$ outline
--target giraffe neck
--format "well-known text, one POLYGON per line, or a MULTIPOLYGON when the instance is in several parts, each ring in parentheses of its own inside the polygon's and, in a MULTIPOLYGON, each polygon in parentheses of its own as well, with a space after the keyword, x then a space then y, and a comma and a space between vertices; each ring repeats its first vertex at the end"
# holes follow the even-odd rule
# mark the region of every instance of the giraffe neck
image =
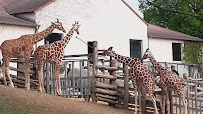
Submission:
POLYGON ((132 66, 138 65, 135 63, 141 63, 139 59, 137 58, 132 58, 124 56, 122 56, 118 54, 116 54, 116 53, 112 51, 110 56, 121 62, 126 64, 126 65, 131 67, 132 66))
POLYGON ((71 38, 72 37, 75 30, 74 29, 74 25, 69 32, 67 34, 61 41, 61 45, 62 45, 64 49, 69 42, 71 38))
POLYGON ((49 36, 47 35, 50 35, 55 28, 53 24, 52 25, 48 27, 48 28, 43 31, 36 34, 35 33, 35 37, 32 39, 33 43, 34 44, 42 40, 47 37, 49 36))
POLYGON ((159 74, 162 74, 164 70, 168 70, 166 68, 162 66, 157 62, 153 56, 152 54, 150 58, 149 58, 155 68, 159 74))

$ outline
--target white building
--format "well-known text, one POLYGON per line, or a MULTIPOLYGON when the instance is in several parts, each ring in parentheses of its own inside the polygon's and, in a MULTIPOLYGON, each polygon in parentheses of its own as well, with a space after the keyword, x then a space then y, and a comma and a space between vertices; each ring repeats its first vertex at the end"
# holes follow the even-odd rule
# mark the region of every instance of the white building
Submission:
MULTIPOLYGON (((6 15, 11 16, 14 18, 27 22, 27 25, 24 24, 19 26, 14 23, 5 23, 0 20, 0 23, 7 26, 11 26, 11 28, 7 27, 9 30, 4 29, 4 37, 1 33, 2 38, 1 42, 7 39, 17 38, 21 35, 25 34, 29 34, 42 31, 48 27, 51 23, 57 19, 63 23, 63 25, 67 32, 69 31, 75 21, 79 21, 81 25, 79 30, 81 34, 77 36, 86 42, 98 41, 98 49, 106 49, 111 46, 113 46, 115 51, 119 54, 126 56, 132 56, 141 57, 144 51, 149 47, 156 59, 160 62, 181 62, 181 60, 177 60, 173 58, 173 45, 177 45, 181 47, 180 51, 180 57, 182 57, 182 48, 185 41, 203 41, 203 40, 198 38, 187 35, 166 29, 152 25, 147 23, 123 0, 42 0, 0 0, 0 3, 2 7, 2 11, 6 12, 6 15), (14 34, 9 34, 10 30, 14 34), (35 26, 37 25, 41 26, 38 28, 35 26)), ((83 54, 88 53, 88 46, 76 38, 76 32, 64 51, 65 55, 78 54, 83 54)), ((66 35, 58 30, 54 30, 52 36, 57 36, 59 40, 61 38, 66 35)), ((44 45, 44 40, 36 45, 44 45)))

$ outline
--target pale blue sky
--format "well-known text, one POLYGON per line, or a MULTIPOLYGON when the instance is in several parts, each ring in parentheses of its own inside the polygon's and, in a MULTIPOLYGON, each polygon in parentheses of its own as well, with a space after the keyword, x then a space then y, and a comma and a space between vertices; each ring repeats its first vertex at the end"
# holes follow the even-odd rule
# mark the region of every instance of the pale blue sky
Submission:
POLYGON ((141 11, 139 11, 139 4, 138 0, 125 0, 138 14, 139 15, 143 18, 143 13, 142 15, 141 11))

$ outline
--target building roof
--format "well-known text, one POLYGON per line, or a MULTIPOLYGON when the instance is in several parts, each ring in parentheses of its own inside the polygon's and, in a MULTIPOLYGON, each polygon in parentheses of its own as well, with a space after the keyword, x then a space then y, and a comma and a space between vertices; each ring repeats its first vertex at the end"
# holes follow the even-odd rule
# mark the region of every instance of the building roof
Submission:
POLYGON ((28 26, 37 26, 37 24, 27 21, 20 19, 14 16, 8 14, 2 6, 0 4, 0 23, 9 24, 19 25, 28 26))
POLYGON ((149 24, 148 25, 148 30, 147 34, 148 32, 148 37, 151 38, 155 38, 170 39, 182 40, 189 41, 203 41, 203 39, 196 37, 188 35, 175 31, 160 27, 155 25, 149 24))
MULTIPOLYGON (((37 26, 37 24, 32 22, 26 21, 18 18, 12 15, 13 14, 22 13, 35 12, 44 7, 55 1, 56 0, 0 0, 0 23, 11 24, 29 26, 37 26)), ((134 11, 125 1, 126 0, 120 0, 125 4, 130 8, 129 9, 133 11, 147 26, 148 24, 148 36, 152 38, 156 38, 173 39, 181 40, 196 41, 203 41, 203 39, 198 38, 193 36, 188 35, 178 32, 164 28, 150 24, 149 24, 134 11)))
POLYGON ((51 2, 55 1, 56 0, 0 0, 0 3, 4 9, 5 9, 7 13, 11 14, 22 13, 33 12, 42 7, 45 6, 51 2))

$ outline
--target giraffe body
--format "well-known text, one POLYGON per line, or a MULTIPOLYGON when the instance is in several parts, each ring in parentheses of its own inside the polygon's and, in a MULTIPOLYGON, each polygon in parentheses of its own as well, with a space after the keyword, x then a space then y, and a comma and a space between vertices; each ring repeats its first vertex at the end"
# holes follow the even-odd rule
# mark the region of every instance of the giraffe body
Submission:
POLYGON ((33 34, 24 35, 19 38, 10 40, 7 40, 2 43, 0 47, 2 52, 2 57, 3 62, 1 68, 2 68, 4 83, 4 85, 7 85, 6 79, 6 75, 8 76, 9 82, 12 88, 13 87, 14 87, 13 83, 10 77, 9 70, 9 63, 12 57, 13 58, 18 58, 20 57, 25 58, 25 88, 29 90, 30 88, 29 82, 29 61, 31 54, 32 56, 33 49, 34 51, 33 45, 38 42, 45 38, 56 28, 65 32, 65 31, 61 23, 57 20, 57 22, 53 23, 52 24, 52 25, 45 30, 39 33, 33 34))
POLYGON ((58 41, 53 42, 52 44, 39 46, 35 51, 34 53, 34 57, 37 63, 37 74, 39 83, 39 87, 38 88, 40 92, 45 92, 43 81, 42 71, 43 65, 46 62, 50 62, 54 63, 54 76, 56 80, 55 83, 56 87, 56 91, 57 95, 61 95, 61 91, 60 76, 60 64, 62 60, 63 56, 63 51, 66 46, 69 42, 75 30, 79 35, 79 30, 78 32, 79 27, 79 23, 77 22, 75 22, 75 23, 71 29, 64 38, 58 41))
MULTIPOLYGON (((185 109, 184 112, 186 114, 187 112, 187 102, 185 98, 186 94, 186 80, 183 78, 177 75, 171 71, 170 71, 165 67, 161 66, 155 59, 149 50, 150 49, 147 49, 143 56, 142 60, 145 59, 149 58, 155 68, 159 74, 160 76, 160 84, 164 94, 164 98, 163 99, 166 97, 167 103, 167 109, 169 113, 169 114, 173 112, 170 112, 169 108, 170 104, 169 99, 169 92, 174 91, 175 91, 180 98, 183 103, 185 109)), ((163 100, 163 104, 162 105, 164 109, 165 107, 165 100, 164 100, 163 100)), ((166 109, 162 110, 165 111, 165 110, 166 109)), ((165 113, 164 111, 163 113, 165 113)))
POLYGON ((124 63, 130 67, 129 74, 130 72, 130 78, 132 81, 133 85, 135 89, 134 88, 135 94, 135 114, 137 113, 137 107, 136 109, 137 103, 137 89, 140 93, 141 91, 139 85, 140 84, 142 84, 145 89, 146 93, 148 93, 151 97, 152 101, 154 105, 154 113, 157 114, 158 114, 158 112, 156 104, 156 99, 154 95, 154 83, 155 83, 153 79, 154 76, 153 76, 152 72, 147 69, 141 61, 137 58, 132 58, 119 55, 112 51, 112 47, 110 47, 110 48, 102 53, 105 55, 106 55, 110 56, 123 63, 124 63))

